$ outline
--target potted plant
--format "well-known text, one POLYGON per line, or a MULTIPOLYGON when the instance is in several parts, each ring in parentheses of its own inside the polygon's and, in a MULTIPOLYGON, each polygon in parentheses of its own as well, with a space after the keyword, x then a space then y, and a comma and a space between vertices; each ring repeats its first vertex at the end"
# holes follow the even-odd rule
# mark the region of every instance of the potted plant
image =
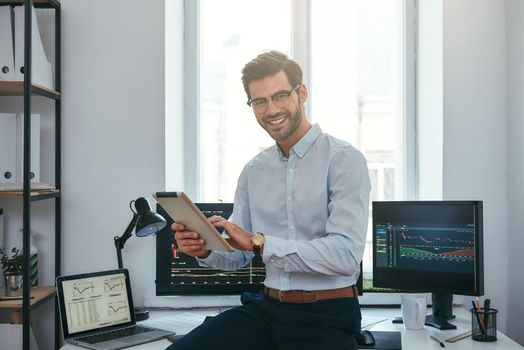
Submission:
POLYGON ((6 296, 22 296, 22 273, 23 255, 20 250, 15 247, 11 249, 11 256, 10 258, 6 251, 2 246, 0 249, 0 260, 2 267, 4 278, 5 280, 6 296))

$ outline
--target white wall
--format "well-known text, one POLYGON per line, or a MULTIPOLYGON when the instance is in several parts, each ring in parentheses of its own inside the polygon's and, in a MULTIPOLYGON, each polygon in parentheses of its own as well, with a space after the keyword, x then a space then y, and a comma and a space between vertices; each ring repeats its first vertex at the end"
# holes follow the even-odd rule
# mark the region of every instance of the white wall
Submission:
MULTIPOLYGON (((122 234, 132 217, 128 203, 140 196, 148 196, 164 187, 164 0, 139 1, 133 0, 101 1, 62 0, 62 76, 63 82, 62 123, 63 127, 62 146, 62 207, 63 258, 62 273, 67 274, 117 268, 113 236, 122 234)), ((154 293, 155 237, 132 237, 127 243, 123 252, 124 265, 130 270, 135 303, 142 306, 144 293, 154 293)))
MULTIPOLYGON (((140 196, 148 196, 164 187, 164 0, 139 1, 135 0, 92 1, 62 0, 63 61, 63 173, 63 273, 74 273, 114 268, 117 264, 113 236, 122 234, 132 217, 128 203, 140 196)), ((130 269, 135 302, 141 306, 144 293, 154 291, 155 237, 139 238, 133 237, 127 243, 123 252, 124 265, 130 269)))
POLYGON ((444 33, 443 37, 444 49, 444 106, 443 199, 478 199, 484 201, 484 244, 485 296, 492 299, 492 306, 500 310, 498 324, 500 330, 505 331, 508 326, 508 303, 506 289, 508 285, 508 268, 507 253, 508 249, 507 176, 508 171, 507 152, 507 109, 505 2, 497 0, 444 0, 444 33))
POLYGON ((520 0, 508 0, 506 11, 507 20, 508 86, 508 211, 508 284, 506 297, 508 301, 507 328, 508 335, 524 345, 524 334, 522 330, 522 324, 524 312, 524 273, 522 269, 524 262, 522 251, 524 244, 524 235, 522 231, 524 224, 524 110, 523 106, 524 96, 524 2, 520 0))

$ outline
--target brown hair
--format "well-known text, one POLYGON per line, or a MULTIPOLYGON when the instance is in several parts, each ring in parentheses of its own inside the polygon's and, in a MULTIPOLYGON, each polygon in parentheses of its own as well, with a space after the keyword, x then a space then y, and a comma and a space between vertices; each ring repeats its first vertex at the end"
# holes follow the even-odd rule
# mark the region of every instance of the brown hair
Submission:
POLYGON ((248 87, 251 82, 276 74, 281 71, 284 71, 291 86, 294 86, 302 82, 302 71, 298 63, 290 59, 284 54, 276 50, 272 50, 258 55, 258 56, 246 64, 242 70, 242 80, 244 88, 248 98, 251 98, 248 87))

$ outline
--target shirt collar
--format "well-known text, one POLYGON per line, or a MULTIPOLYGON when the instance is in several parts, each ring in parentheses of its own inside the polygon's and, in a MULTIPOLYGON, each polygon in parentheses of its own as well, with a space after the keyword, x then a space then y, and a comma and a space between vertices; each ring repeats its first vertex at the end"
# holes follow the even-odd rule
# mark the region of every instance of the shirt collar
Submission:
MULTIPOLYGON (((313 124, 312 126, 300 140, 291 148, 290 153, 293 152, 301 158, 303 157, 315 142, 317 138, 321 135, 322 131, 318 124, 313 124)), ((285 157, 277 143, 276 147, 279 155, 281 159, 285 159, 285 157)))

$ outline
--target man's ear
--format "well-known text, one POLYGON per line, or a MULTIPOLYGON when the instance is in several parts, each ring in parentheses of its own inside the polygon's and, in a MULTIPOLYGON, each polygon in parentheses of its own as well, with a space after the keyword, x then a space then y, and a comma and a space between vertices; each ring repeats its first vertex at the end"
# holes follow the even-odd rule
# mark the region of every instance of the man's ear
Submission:
POLYGON ((303 84, 301 84, 298 91, 301 103, 305 103, 308 97, 308 91, 305 85, 303 84))

